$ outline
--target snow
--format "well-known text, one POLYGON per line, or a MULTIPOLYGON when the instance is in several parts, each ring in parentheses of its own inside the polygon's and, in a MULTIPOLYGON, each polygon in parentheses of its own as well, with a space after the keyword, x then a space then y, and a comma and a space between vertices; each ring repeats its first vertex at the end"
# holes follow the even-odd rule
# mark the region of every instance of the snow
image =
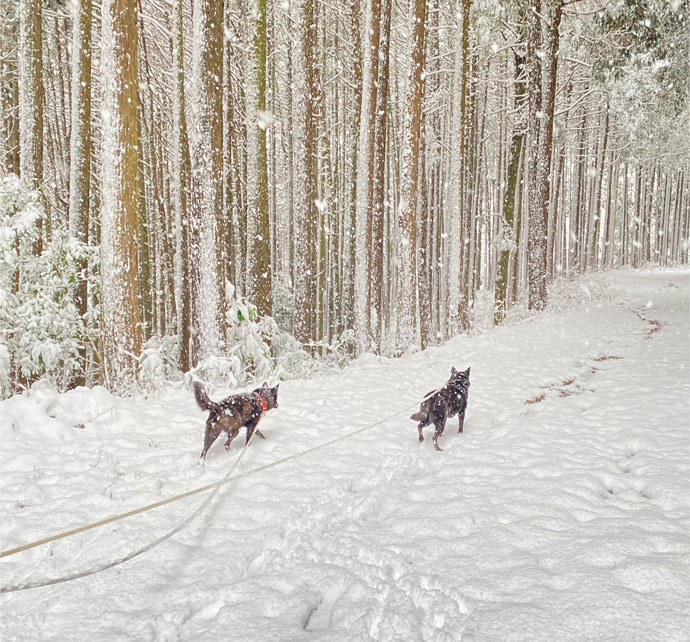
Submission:
MULTIPOLYGON (((615 295, 590 299, 570 310, 552 310, 472 337, 461 337, 397 360, 365 356, 336 375, 282 382, 278 407, 261 424, 267 439, 242 450, 239 438, 226 453, 219 438, 204 463, 199 463, 205 414, 195 407, 190 389, 170 386, 148 399, 118 399, 101 387, 59 394, 42 387, 0 403, 2 551, 221 480, 241 455, 239 474, 305 451, 368 426, 363 432, 221 486, 210 505, 187 527, 147 553, 107 571, 61 584, 0 595, 2 640, 318 640, 609 641, 687 640, 690 601, 688 520, 689 476, 689 273, 669 270, 609 273, 606 277, 615 295), (464 434, 458 435, 456 419, 450 421, 436 453, 429 438, 419 445, 415 423, 408 419, 425 393, 447 380, 452 366, 473 372, 464 434)), ((54 578, 103 565, 153 541, 180 525, 209 495, 201 494, 0 560, 1 587, 54 578)), ((216 400, 230 391, 210 390, 216 400)))

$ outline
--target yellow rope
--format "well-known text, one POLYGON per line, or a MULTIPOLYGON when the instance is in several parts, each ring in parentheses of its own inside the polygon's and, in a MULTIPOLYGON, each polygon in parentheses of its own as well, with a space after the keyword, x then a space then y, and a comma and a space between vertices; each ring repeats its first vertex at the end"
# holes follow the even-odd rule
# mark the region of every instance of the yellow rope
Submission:
MULTIPOLYGON (((227 483, 268 469, 301 457, 337 442, 348 438, 377 426, 389 420, 390 416, 356 430, 300 452, 236 475, 230 476, 246 451, 246 446, 223 479, 193 490, 123 513, 109 517, 105 519, 26 544, 0 553, 0 559, 45 544, 144 512, 214 488, 217 489, 227 483)), ((5 593, 51 585, 94 574, 123 563, 147 551, 161 543, 180 530, 196 516, 208 503, 213 496, 212 494, 195 512, 180 525, 162 537, 143 548, 115 561, 98 568, 51 580, 34 582, 21 585, 0 587, 0 593, 5 593)), ((416 403, 399 412, 403 412, 418 405, 416 403)), ((253 432, 247 445, 253 440, 253 432)))

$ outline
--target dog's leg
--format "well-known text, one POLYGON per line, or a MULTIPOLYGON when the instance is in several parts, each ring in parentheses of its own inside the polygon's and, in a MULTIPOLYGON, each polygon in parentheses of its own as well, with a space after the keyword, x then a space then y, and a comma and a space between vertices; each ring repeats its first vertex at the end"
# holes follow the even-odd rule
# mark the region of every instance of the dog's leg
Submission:
POLYGON ((246 439, 245 446, 248 444, 255 430, 257 430, 257 433, 263 438, 265 438, 257 429, 257 427, 260 417, 256 418, 250 420, 250 422, 246 424, 246 439))
POLYGON ((235 434, 228 432, 228 437, 224 445, 225 450, 229 450, 231 446, 231 443, 235 435, 235 434))
POLYGON ((445 416, 434 422, 435 430, 434 434, 433 439, 434 446, 437 451, 443 451, 438 444, 438 438, 443 432, 445 428, 446 417, 445 416))
POLYGON ((217 438, 220 433, 220 428, 213 425, 207 424, 206 428, 204 446, 200 458, 205 459, 207 453, 210 448, 217 438))
POLYGON ((463 431, 465 414, 465 410, 463 410, 459 415, 459 431, 457 432, 462 433, 463 431))
POLYGON ((419 441, 420 443, 424 441, 423 432, 423 427, 424 427, 422 422, 421 421, 418 425, 419 441))

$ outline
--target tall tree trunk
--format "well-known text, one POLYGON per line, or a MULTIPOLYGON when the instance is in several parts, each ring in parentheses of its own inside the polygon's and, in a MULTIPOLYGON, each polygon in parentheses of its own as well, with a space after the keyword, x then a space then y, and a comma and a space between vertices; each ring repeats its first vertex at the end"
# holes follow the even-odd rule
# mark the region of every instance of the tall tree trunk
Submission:
POLYGON ((416 320, 418 275, 417 274, 417 226, 419 207, 419 162, 420 158, 422 111, 424 84, 423 76, 424 69, 426 0, 415 0, 414 5, 409 83, 406 101, 406 113, 400 185, 399 219, 400 239, 399 260, 400 268, 398 306, 398 345, 403 350, 417 343, 416 320))
POLYGON ((364 46, 358 160, 356 190, 354 316, 355 330, 359 351, 371 349, 370 326, 370 293, 372 250, 371 246, 373 181, 374 169, 375 125, 377 98, 381 5, 380 0, 369 0, 364 3, 364 46))
POLYGON ((383 297, 383 286, 384 225, 386 201, 386 162, 387 120, 388 104, 390 47, 392 0, 384 0, 381 10, 382 18, 379 42, 379 61, 378 86, 374 126, 375 133, 374 152, 373 200, 371 217, 372 223, 372 256, 370 276, 371 310, 372 315, 370 330, 373 345, 377 353, 381 351, 381 342, 384 318, 383 297))
POLYGON ((216 353, 220 346, 220 332, 218 320, 221 303, 217 259, 217 216, 222 204, 222 108, 223 0, 201 0, 194 6, 194 29, 192 51, 192 88, 194 121, 191 139, 193 164, 191 173, 192 193, 192 210, 190 214, 192 233, 191 255, 192 291, 192 362, 196 363, 216 353))
MULTIPOLYGON (((89 239, 91 164, 91 54, 92 0, 81 0, 74 5, 72 74, 72 119, 71 132, 69 224, 69 234, 84 245, 88 245, 89 239)), ((81 318, 85 320, 88 309, 87 273, 89 264, 83 254, 77 261, 78 284, 76 291, 76 304, 81 318)), ((83 346, 80 350, 80 358, 85 368, 86 350, 83 346)), ((85 385, 83 373, 74 381, 75 385, 85 385)))
POLYGON ((515 220, 516 203, 521 150, 524 148, 525 134, 523 130, 524 125, 517 116, 520 105, 524 97, 525 87, 522 78, 524 63, 524 57, 515 53, 515 75, 514 108, 516 113, 508 161, 506 186, 503 196, 503 241, 498 253, 498 263, 494 301, 494 323, 499 324, 504 320, 508 307, 508 290, 509 270, 511 255, 517 251, 513 232, 515 220))
MULTIPOLYGON (((19 83, 19 109, 20 175, 25 184, 32 190, 43 186, 43 147, 44 109, 45 93, 43 81, 42 12, 42 0, 20 0, 19 83)), ((42 231, 43 223, 40 218, 37 222, 39 233, 34 250, 38 255, 42 250, 42 231)))
POLYGON ((185 109, 183 23, 182 0, 176 0, 173 10, 172 29, 173 101, 172 195, 175 227, 175 293, 177 313, 177 328, 180 348, 179 367, 185 373, 191 368, 191 333, 192 325, 191 310, 189 253, 190 249, 190 226, 188 206, 188 198, 191 182, 191 166, 185 109))
POLYGON ((105 0, 102 5, 102 75, 104 79, 103 114, 103 160, 101 198, 101 297, 103 325, 103 353, 106 383, 113 392, 120 394, 130 394, 136 387, 137 365, 141 347, 137 244, 139 191, 138 172, 138 151, 139 147, 137 55, 138 49, 138 12, 136 0, 105 0))
POLYGON ((448 281, 445 306, 447 310, 448 317, 445 322, 447 329, 445 334, 451 335, 458 330, 467 329, 469 317, 466 313, 467 302, 464 297, 466 256, 465 245, 468 233, 466 215, 466 200, 465 189, 467 174, 467 114, 469 63, 469 32, 471 0, 462 0, 462 20, 457 30, 457 40, 455 56, 454 93, 459 95, 459 101, 453 101, 452 128, 450 142, 452 153, 450 164, 451 179, 449 183, 449 212, 447 225, 449 238, 448 249, 448 281))
POLYGON ((604 165, 608 147, 609 125, 609 109, 607 103, 606 107, 603 138, 602 149, 598 162, 595 199, 594 208, 594 216, 592 242, 589 252, 590 256, 590 265, 593 267, 599 267, 601 263, 600 248, 599 240, 601 223, 604 165))
POLYGON ((363 79, 362 74, 363 63, 360 0, 347 0, 347 13, 350 25, 349 34, 352 43, 351 48, 353 57, 352 68, 348 70, 348 82, 352 86, 351 115, 347 120, 347 139, 349 143, 345 158, 345 173, 348 178, 346 183, 348 191, 346 201, 347 205, 343 215, 341 301, 342 318, 341 323, 342 328, 349 329, 355 326, 355 275, 357 261, 356 252, 356 242, 351 230, 356 228, 357 190, 359 155, 359 142, 363 79))
POLYGON ((295 312, 295 335, 299 341, 306 344, 316 340, 316 273, 317 267, 316 256, 319 213, 316 204, 318 199, 317 160, 317 124, 315 116, 318 112, 318 97, 314 56, 316 41, 316 25, 314 19, 314 0, 301 0, 299 8, 299 21, 301 33, 297 43, 295 97, 295 178, 297 185, 295 195, 296 223, 295 312))
POLYGON ((247 81, 247 184, 247 222, 246 288, 247 296, 257 307, 258 312, 261 316, 270 315, 272 311, 272 291, 271 236, 269 214, 267 139, 266 129, 269 124, 266 111, 267 67, 267 27, 266 0, 258 0, 254 5, 251 23, 253 42, 247 81))
POLYGON ((461 28, 462 72, 460 83, 460 127, 458 144, 460 152, 459 179, 459 219, 457 223, 460 231, 460 270, 458 302, 456 312, 460 330, 468 331, 470 322, 469 300, 467 294, 468 284, 470 277, 470 258, 469 251, 470 219, 469 204, 472 200, 467 198, 468 186, 470 180, 469 171, 470 163, 468 158, 469 124, 470 83, 469 79, 470 61, 469 38, 470 11, 472 0, 462 0, 462 24, 461 28))
POLYGON ((544 8, 540 0, 530 0, 528 21, 529 29, 527 45, 530 130, 530 153, 528 174, 529 188, 529 231, 528 244, 529 252, 528 275, 529 279, 528 308, 539 310, 544 309, 547 302, 546 282, 547 276, 548 199, 550 191, 551 160, 553 143, 553 126, 555 110, 555 91, 563 0, 548 0, 544 8), (548 42, 544 42, 541 23, 542 11, 547 22, 548 42), (541 52, 546 43, 549 51, 541 52))

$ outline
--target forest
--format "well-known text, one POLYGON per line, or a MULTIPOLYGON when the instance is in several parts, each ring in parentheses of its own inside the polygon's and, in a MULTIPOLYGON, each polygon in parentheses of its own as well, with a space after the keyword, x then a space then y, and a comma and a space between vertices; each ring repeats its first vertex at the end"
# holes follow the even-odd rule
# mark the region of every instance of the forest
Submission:
POLYGON ((8 397, 44 379, 60 390, 97 383, 125 396, 184 373, 237 386, 260 376, 301 376, 320 363, 340 363, 359 354, 401 355, 503 321, 518 310, 539 311, 547 307, 551 282, 602 269, 686 265, 690 260, 690 72, 689 3, 679 0, 2 0, 0 39, 0 397, 8 397))

